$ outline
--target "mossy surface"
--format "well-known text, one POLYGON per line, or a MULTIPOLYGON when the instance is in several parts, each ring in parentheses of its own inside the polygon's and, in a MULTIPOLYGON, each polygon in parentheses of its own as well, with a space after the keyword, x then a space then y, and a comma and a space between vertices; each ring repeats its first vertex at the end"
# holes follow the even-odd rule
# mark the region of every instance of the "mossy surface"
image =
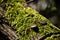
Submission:
MULTIPOLYGON (((60 29, 56 27, 47 19, 40 14, 36 11, 32 9, 29 7, 24 8, 22 2, 21 0, 21 2, 17 1, 14 0, 15 1, 11 2, 12 0, 11 1, 9 0, 8 0, 6 4, 7 8, 7 10, 5 14, 6 19, 8 19, 8 20, 11 24, 12 28, 16 29, 18 37, 19 37, 19 40, 29 40, 34 36, 38 35, 38 33, 40 37, 44 37, 46 35, 51 33, 55 33, 60 32, 60 29), (9 2, 10 2, 10 3, 9 4, 9 2), (36 27, 36 28, 35 29, 35 27, 36 27)), ((25 1, 24 0, 24 2, 25 2, 25 1)), ((50 38, 50 37, 49 36, 49 38, 50 38)), ((47 40, 47 39, 46 38, 46 40, 47 40)))
POLYGON ((60 40, 60 34, 55 35, 54 33, 52 36, 51 34, 51 36, 46 38, 45 40, 60 40))

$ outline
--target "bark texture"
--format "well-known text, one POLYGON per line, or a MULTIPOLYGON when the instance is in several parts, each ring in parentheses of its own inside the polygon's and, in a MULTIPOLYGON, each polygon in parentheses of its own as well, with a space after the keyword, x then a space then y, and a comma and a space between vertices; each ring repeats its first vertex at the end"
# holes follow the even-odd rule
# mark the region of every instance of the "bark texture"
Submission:
POLYGON ((9 23, 4 17, 3 14, 4 16, 4 11, 2 7, 0 7, 0 40, 17 40, 18 38, 16 33, 11 27, 9 23))

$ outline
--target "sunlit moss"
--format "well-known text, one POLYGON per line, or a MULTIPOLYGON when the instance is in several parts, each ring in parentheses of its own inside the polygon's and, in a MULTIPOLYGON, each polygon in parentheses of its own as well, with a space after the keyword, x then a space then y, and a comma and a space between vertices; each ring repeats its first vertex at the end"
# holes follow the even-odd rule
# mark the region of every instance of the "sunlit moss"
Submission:
POLYGON ((48 37, 44 40, 60 40, 60 34, 55 34, 57 35, 54 34, 50 37, 48 37))
MULTIPOLYGON (((60 32, 60 29, 56 27, 47 19, 40 14, 36 11, 32 9, 29 7, 24 8, 21 2, 18 1, 17 3, 17 1, 12 3, 9 3, 10 1, 6 3, 7 5, 6 4, 7 8, 5 15, 6 19, 8 19, 8 20, 11 24, 11 25, 15 30, 16 28, 17 34, 20 40, 30 40, 31 38, 32 37, 38 35, 38 34, 42 37, 50 33, 60 32), (33 26, 36 25, 37 29, 36 27, 37 31, 32 28, 32 26, 33 26), (10 6, 7 6, 8 5, 10 6)), ((14 1, 16 0, 12 0, 14 1)))

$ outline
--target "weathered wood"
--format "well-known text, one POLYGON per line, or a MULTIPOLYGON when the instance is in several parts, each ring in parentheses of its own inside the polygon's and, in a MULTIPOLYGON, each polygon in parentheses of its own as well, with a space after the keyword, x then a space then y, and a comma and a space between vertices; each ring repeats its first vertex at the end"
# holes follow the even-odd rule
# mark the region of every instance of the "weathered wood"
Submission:
POLYGON ((11 27, 10 27, 6 24, 2 23, 2 25, 0 22, 0 30, 4 35, 2 36, 6 35, 10 40, 17 40, 18 38, 16 32, 14 30, 13 31, 11 27))
MULTIPOLYGON (((16 33, 11 27, 9 23, 4 17, 4 11, 2 7, 0 7, 0 30, 1 34, 5 34, 3 35, 2 36, 6 35, 5 36, 9 39, 6 39, 6 40, 10 39, 8 40, 17 40, 18 38, 16 33)), ((3 37, 2 39, 1 35, 0 35, 1 40, 5 40, 3 37)))

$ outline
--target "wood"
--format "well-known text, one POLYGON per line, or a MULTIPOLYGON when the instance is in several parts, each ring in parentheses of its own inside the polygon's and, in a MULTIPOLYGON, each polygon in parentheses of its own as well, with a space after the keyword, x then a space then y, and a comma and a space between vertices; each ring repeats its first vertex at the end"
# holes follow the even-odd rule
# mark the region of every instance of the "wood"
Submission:
POLYGON ((17 40, 18 38, 16 32, 14 30, 13 31, 11 27, 10 27, 6 24, 2 23, 2 25, 0 22, 0 30, 4 35, 2 36, 6 35, 10 40, 17 40))
POLYGON ((9 23, 4 17, 4 11, 2 7, 0 7, 0 40, 17 40, 18 39, 16 31, 14 31, 11 27, 9 23))

